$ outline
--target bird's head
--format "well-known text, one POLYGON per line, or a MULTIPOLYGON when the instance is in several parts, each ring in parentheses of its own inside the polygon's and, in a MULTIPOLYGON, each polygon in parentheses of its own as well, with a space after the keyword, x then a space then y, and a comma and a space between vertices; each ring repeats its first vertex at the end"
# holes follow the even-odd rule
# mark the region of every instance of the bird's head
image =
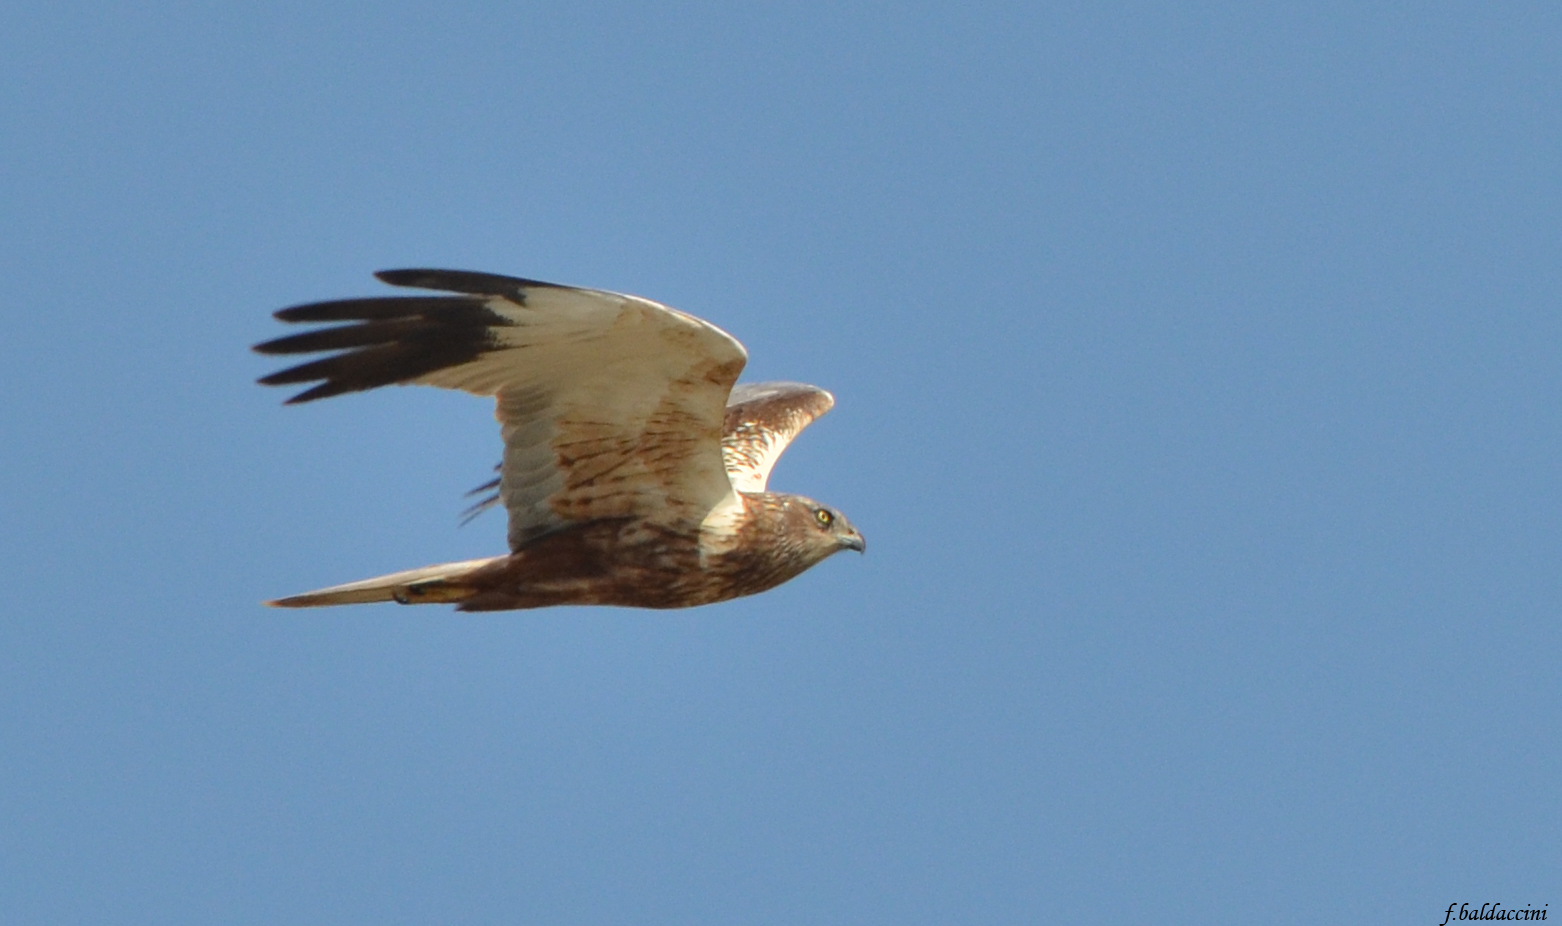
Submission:
POLYGON ((794 535, 816 562, 840 550, 853 550, 865 553, 865 539, 841 512, 802 496, 790 496, 789 517, 794 535))

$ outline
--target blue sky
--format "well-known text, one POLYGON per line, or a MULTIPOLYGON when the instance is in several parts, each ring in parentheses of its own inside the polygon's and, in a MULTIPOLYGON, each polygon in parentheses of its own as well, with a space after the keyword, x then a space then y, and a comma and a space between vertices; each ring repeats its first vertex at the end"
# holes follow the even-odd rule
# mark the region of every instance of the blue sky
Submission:
POLYGON ((0 906, 8 923, 871 923, 1440 921, 1448 903, 1562 904, 1561 494, 1562 14, 1553 5, 873 4, 21 4, 0 11, 0 377, 0 549, 11 575, 0 631, 0 906), (832 389, 839 402, 784 458, 771 484, 839 506, 870 539, 866 557, 837 557, 768 595, 681 613, 570 609, 474 616, 395 606, 277 613, 261 599, 412 566, 502 552, 502 517, 457 527, 462 492, 486 479, 500 447, 486 402, 401 388, 286 409, 248 345, 283 333, 268 313, 295 302, 380 293, 371 271, 443 265, 640 293, 714 321, 750 348, 749 379, 799 379, 832 389))

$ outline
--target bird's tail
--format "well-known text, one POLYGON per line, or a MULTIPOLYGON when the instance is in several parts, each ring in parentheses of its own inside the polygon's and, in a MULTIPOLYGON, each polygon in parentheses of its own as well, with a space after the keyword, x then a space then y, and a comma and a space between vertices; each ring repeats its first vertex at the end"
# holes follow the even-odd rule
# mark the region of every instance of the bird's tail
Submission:
POLYGON ((440 603, 459 603, 480 592, 480 588, 462 581, 483 567, 506 557, 501 556, 482 559, 423 567, 304 593, 266 602, 269 606, 295 608, 396 601, 405 604, 440 603))

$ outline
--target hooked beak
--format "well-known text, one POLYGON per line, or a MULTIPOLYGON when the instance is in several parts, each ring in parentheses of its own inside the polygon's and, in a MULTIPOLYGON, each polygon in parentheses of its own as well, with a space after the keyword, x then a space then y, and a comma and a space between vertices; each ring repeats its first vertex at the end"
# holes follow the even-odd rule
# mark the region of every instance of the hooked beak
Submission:
POLYGON ((861 553, 865 553, 866 546, 865 541, 861 534, 854 530, 852 534, 841 539, 841 544, 843 548, 850 549, 861 553))

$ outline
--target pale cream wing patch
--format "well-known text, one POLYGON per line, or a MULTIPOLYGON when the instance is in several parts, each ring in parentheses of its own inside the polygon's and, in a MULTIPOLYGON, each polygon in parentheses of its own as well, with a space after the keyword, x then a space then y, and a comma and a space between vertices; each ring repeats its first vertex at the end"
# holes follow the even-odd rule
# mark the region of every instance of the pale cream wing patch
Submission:
POLYGON ((323 381, 293 400, 302 401, 394 383, 431 385, 495 397, 505 447, 498 490, 510 517, 509 538, 512 549, 571 522, 634 516, 668 524, 697 524, 712 510, 730 508, 735 498, 721 449, 726 399, 747 358, 743 347, 727 333, 693 316, 638 297, 463 271, 407 270, 377 274, 387 283, 463 294, 354 300, 299 306, 277 314, 285 321, 357 321, 351 325, 282 338, 256 347, 263 353, 343 352, 263 378, 269 384, 323 381))
POLYGON ((721 442, 727 474, 736 490, 744 492, 761 492, 765 490, 770 472, 790 442, 809 424, 829 411, 834 406, 834 397, 828 392, 812 385, 790 382, 765 382, 735 385, 728 399, 721 442))
POLYGON ((663 523, 696 523, 733 493, 718 449, 724 402, 747 357, 739 343, 712 325, 648 300, 593 290, 542 288, 527 291, 523 303, 500 297, 487 305, 512 323, 496 330, 497 348, 470 363, 424 375, 418 382, 495 395, 505 448, 500 474, 500 497, 510 515, 509 538, 512 549, 567 523, 635 516, 663 523))

